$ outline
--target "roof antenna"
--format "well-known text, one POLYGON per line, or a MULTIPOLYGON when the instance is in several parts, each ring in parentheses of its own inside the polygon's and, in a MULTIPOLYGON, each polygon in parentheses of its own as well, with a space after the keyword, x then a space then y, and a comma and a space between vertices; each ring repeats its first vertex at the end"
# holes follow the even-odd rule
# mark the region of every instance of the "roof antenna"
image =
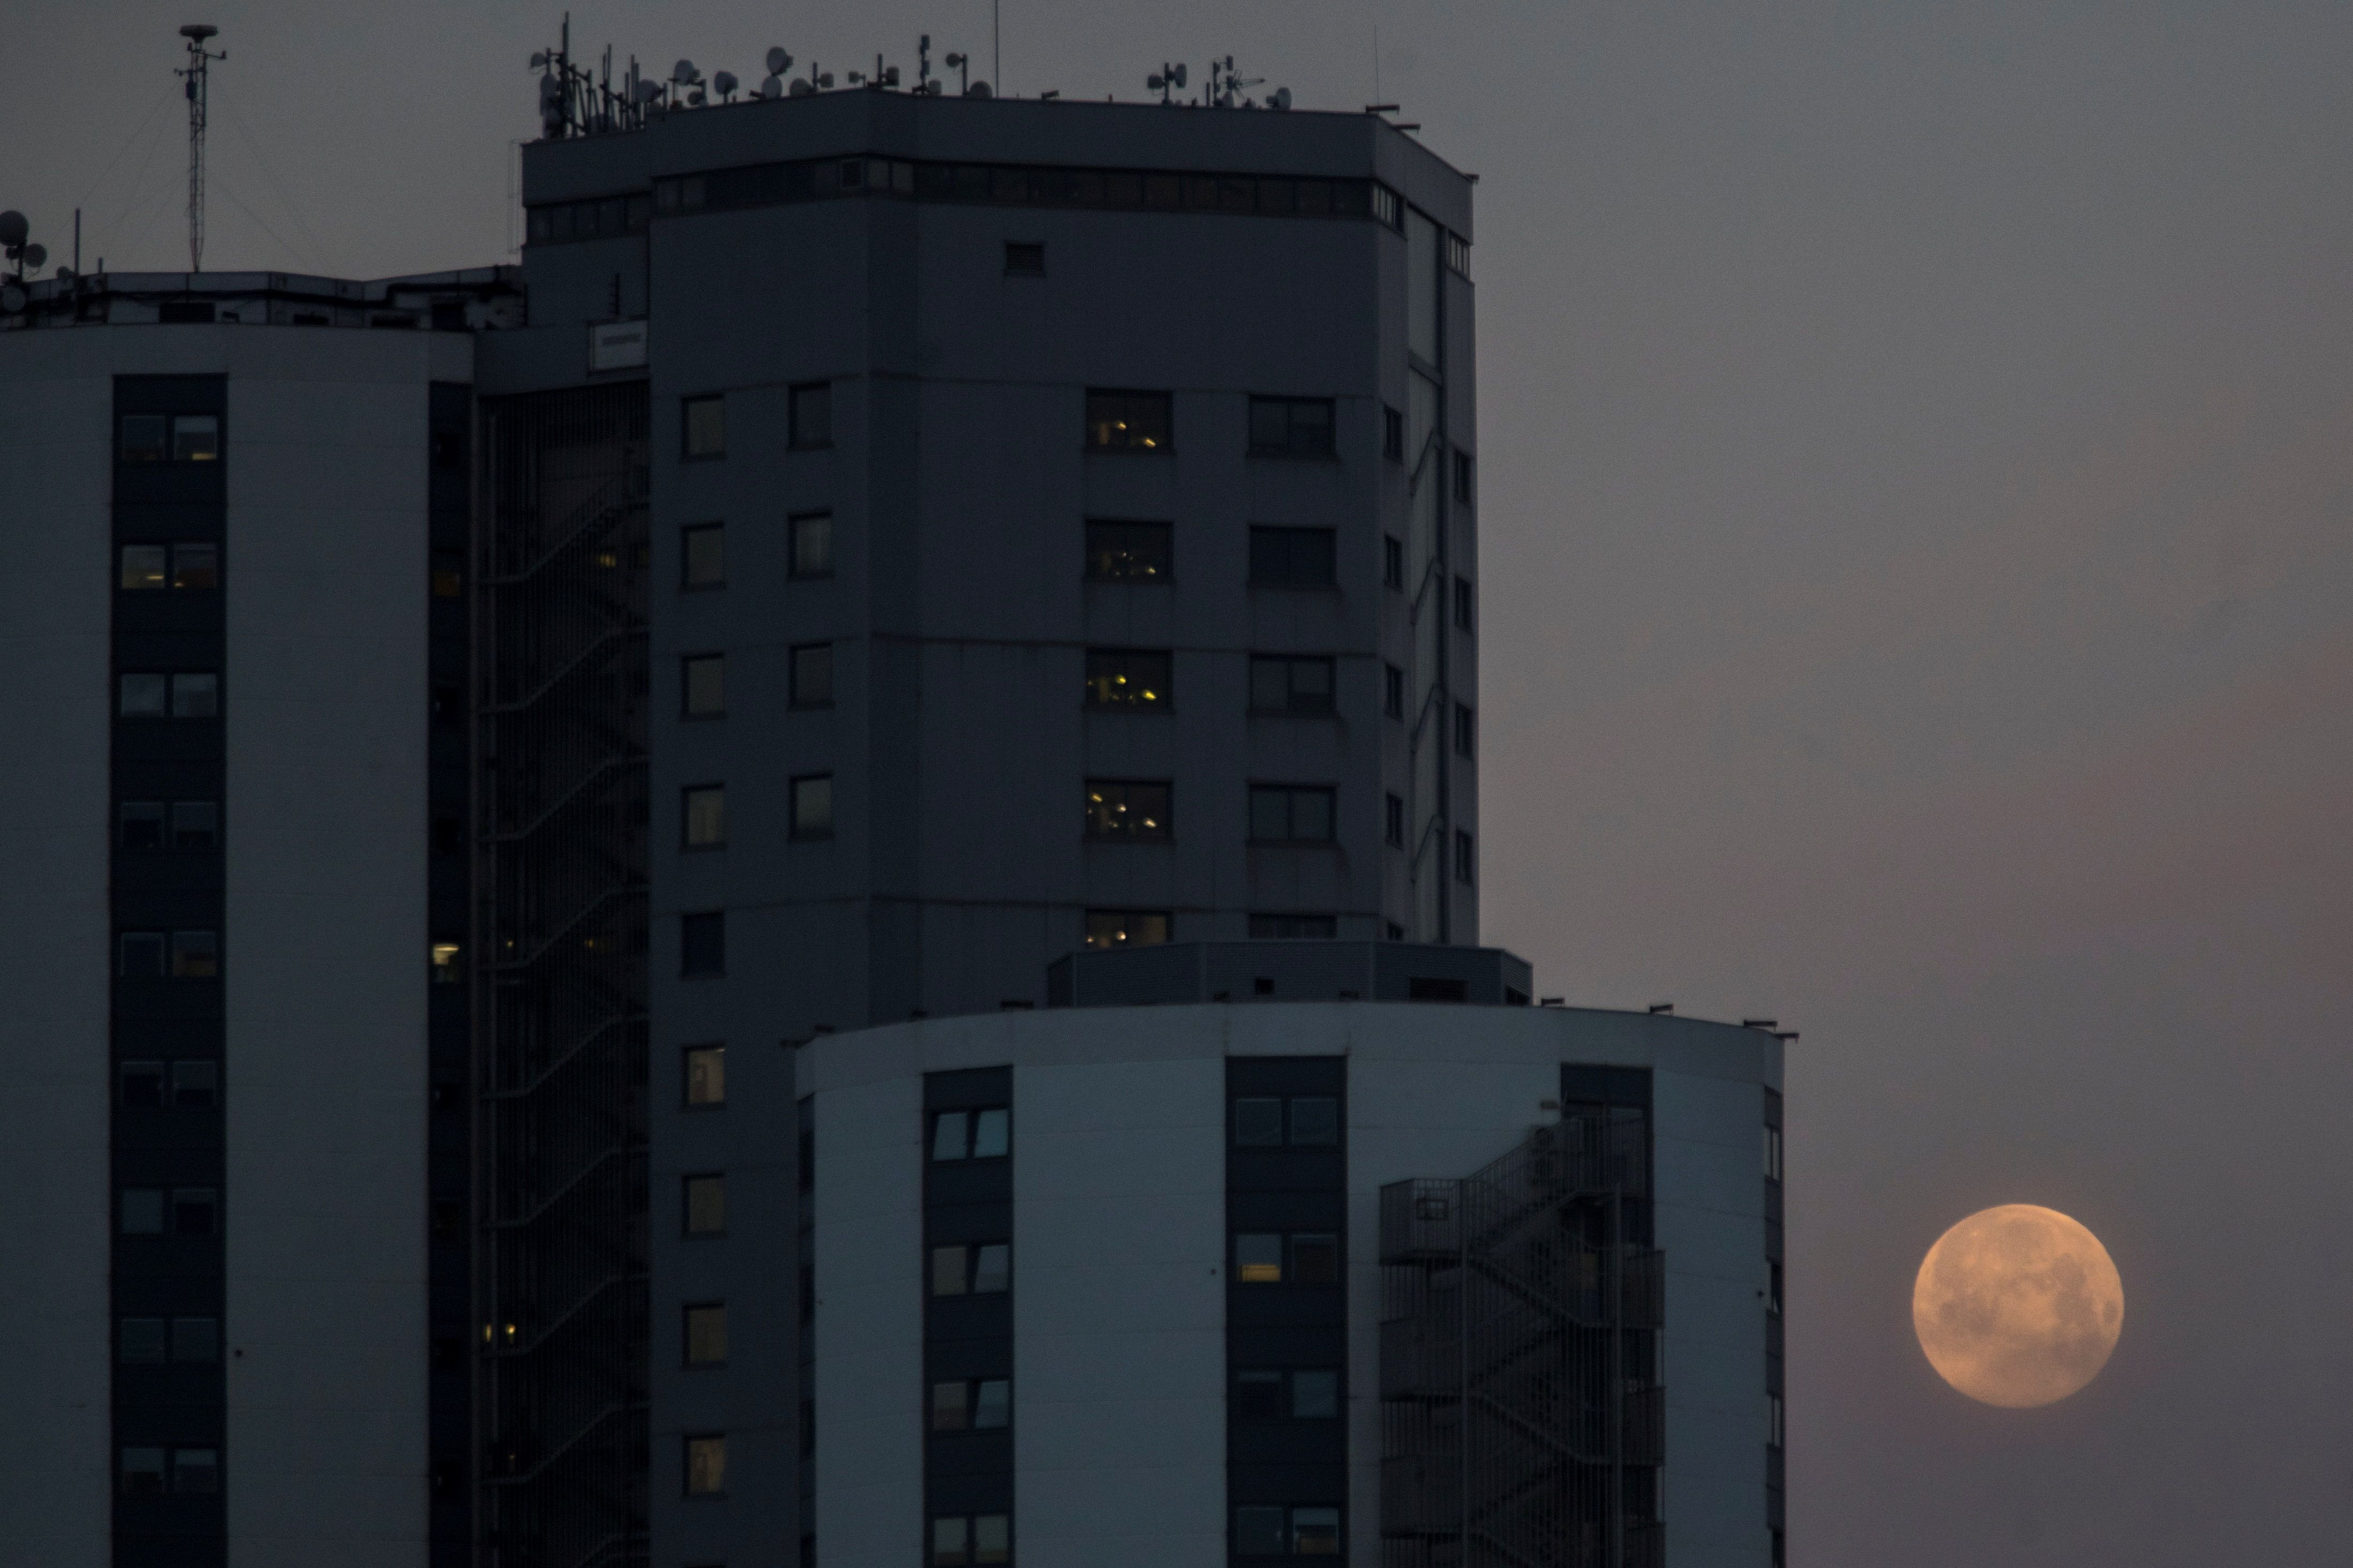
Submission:
POLYGON ((187 209, 191 273, 201 271, 205 211, 204 177, 204 153, 207 112, 209 62, 226 59, 226 53, 209 53, 205 43, 218 33, 217 27, 205 24, 189 24, 178 30, 186 41, 188 65, 174 71, 185 79, 185 94, 189 108, 189 180, 187 209))

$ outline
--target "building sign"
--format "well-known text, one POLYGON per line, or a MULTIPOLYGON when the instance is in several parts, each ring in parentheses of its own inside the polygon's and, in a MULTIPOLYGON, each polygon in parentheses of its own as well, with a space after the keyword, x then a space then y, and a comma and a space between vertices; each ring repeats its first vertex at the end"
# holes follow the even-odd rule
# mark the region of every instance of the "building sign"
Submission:
POLYGON ((640 367, 647 365, 648 322, 643 319, 592 324, 589 328, 589 371, 593 373, 640 367))

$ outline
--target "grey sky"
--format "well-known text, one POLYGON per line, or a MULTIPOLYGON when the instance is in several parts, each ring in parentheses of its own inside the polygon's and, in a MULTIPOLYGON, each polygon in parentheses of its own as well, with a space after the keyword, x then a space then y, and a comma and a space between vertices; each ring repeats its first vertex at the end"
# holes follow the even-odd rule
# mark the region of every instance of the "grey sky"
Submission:
MULTIPOLYGON (((2337 1562, 2353 1534, 2353 6, 2262 5, 1048 5, 1018 0, 1004 19, 1008 86, 1135 98, 1159 61, 1229 52, 1312 107, 1358 108, 1380 83, 1443 156, 1478 174, 1487 934, 1535 960, 1543 989, 1583 1001, 1777 1017, 1805 1033, 1792 1055, 1792 1516, 1795 1559, 1810 1566, 2337 1562), (2127 1290, 2123 1343, 2089 1391, 2042 1412, 1981 1410, 1937 1384, 1909 1336, 1910 1273, 1935 1236, 1968 1211, 2012 1201, 2063 1208, 2104 1237, 2127 1290)), ((557 7, 413 3, 221 5, 211 265, 379 274, 496 260, 507 243, 509 143, 534 133, 529 51, 554 37, 557 7)), ((182 266, 174 27, 196 13, 112 0, 14 0, 0 205, 24 207, 61 259, 73 205, 88 208, 85 255, 122 269, 182 266)), ((882 48, 910 65, 914 34, 987 56, 986 5, 888 3, 805 11, 723 4, 575 5, 575 42, 751 75, 771 42, 846 69, 882 48)))

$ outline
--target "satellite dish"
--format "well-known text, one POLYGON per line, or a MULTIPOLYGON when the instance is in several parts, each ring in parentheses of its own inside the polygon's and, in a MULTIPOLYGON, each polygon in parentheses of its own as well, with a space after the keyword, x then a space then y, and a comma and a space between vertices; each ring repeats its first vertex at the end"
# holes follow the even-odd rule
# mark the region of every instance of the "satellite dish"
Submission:
POLYGON ((702 107, 706 102, 706 95, 703 89, 698 86, 690 94, 687 100, 689 107, 702 107))
POLYGON ((549 62, 549 58, 546 50, 533 53, 528 63, 532 68, 540 68, 545 67, 549 62))
POLYGON ((1279 87, 1272 95, 1270 101, 1272 108, 1279 110, 1287 110, 1292 108, 1293 100, 1291 90, 1286 87, 1279 87))
POLYGON ((986 100, 993 97, 989 84, 984 80, 973 82, 965 90, 965 97, 986 100))
POLYGON ((55 270, 54 277, 60 282, 69 283, 75 281, 78 276, 69 267, 60 266, 55 270))
POLYGON ((644 79, 638 82, 635 90, 635 95, 639 103, 649 103, 659 96, 662 90, 660 85, 651 79, 644 79))
POLYGON ((713 79, 713 88, 723 98, 733 94, 738 88, 738 79, 733 73, 723 70, 717 73, 713 79))
POLYGON ((1176 88, 1183 88, 1187 83, 1187 67, 1179 62, 1170 74, 1170 79, 1176 88))
POLYGON ((764 99, 776 99, 782 96, 785 90, 785 86, 780 75, 772 74, 765 78, 759 88, 759 96, 764 99))
POLYGON ((814 95, 818 89, 809 80, 796 78, 789 85, 789 95, 796 98, 814 95))
POLYGON ((562 97, 562 84, 553 73, 543 74, 538 84, 543 103, 553 102, 562 97))
POLYGON ((178 31, 181 36, 199 43, 217 35, 219 29, 215 26, 204 24, 191 24, 181 26, 178 31))
POLYGON ((771 47, 766 53, 765 62, 769 74, 780 77, 790 68, 794 59, 790 54, 781 47, 771 47))
POLYGON ((24 310, 27 298, 23 289, 13 284, 0 286, 0 310, 12 313, 24 310))
POLYGON ((45 247, 37 244, 25 246, 22 251, 22 263, 28 269, 37 271, 47 261, 47 253, 45 247))
POLYGON ((17 210, 0 211, 0 245, 11 247, 23 245, 28 237, 29 226, 24 215, 17 210))
POLYGON ((681 58, 675 65, 671 78, 672 82, 682 86, 692 84, 700 80, 700 74, 691 60, 681 58))

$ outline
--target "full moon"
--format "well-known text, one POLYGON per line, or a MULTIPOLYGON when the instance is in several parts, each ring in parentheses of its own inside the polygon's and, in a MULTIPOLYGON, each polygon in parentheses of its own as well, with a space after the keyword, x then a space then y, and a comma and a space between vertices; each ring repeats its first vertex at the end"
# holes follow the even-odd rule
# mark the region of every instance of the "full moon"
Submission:
POLYGON ((2092 1232, 2066 1215, 2033 1205, 2008 1205, 1979 1211, 1952 1226, 1930 1247, 1916 1278, 1912 1311, 1919 1342, 1931 1365, 1953 1388, 1984 1404, 2010 1408, 2039 1407, 2067 1397, 2089 1384, 2105 1364, 2119 1337, 2123 1316, 2121 1279, 2107 1252, 2092 1232))

